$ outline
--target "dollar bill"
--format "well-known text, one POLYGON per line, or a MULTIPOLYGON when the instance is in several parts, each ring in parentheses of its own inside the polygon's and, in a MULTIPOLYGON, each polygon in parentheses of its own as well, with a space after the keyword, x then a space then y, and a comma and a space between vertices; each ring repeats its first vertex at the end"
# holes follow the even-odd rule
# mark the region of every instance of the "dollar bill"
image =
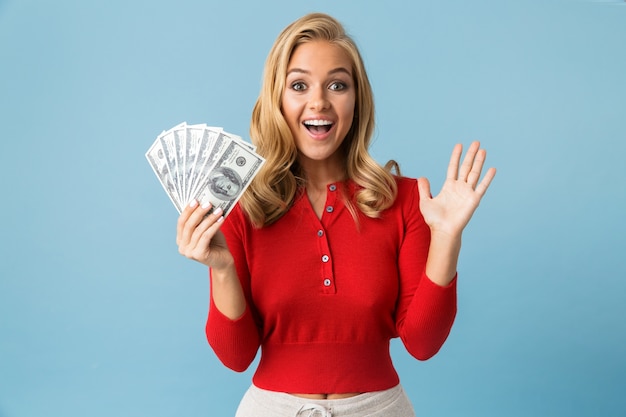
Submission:
POLYGON ((187 194, 185 159, 186 150, 185 149, 187 143, 186 138, 186 124, 173 129, 172 131, 174 150, 174 156, 176 163, 176 169, 179 187, 180 187, 181 206, 185 206, 188 202, 186 198, 187 194))
POLYGON ((146 157, 159 181, 177 210, 180 213, 192 199, 203 199, 212 203, 214 207, 221 207, 227 215, 240 197, 265 161, 255 153, 255 146, 245 141, 239 136, 226 132, 220 127, 213 127, 202 124, 190 125, 184 122, 158 135, 155 141, 146 153, 146 157))
POLYGON ((169 171, 169 167, 161 141, 156 140, 146 153, 146 158, 167 194, 179 213, 181 212, 180 198, 179 196, 171 175, 169 171))
POLYGON ((189 202, 194 195, 206 170, 217 158, 217 154, 221 147, 221 141, 218 141, 219 135, 223 132, 223 128, 204 125, 188 125, 187 136, 188 141, 187 148, 187 164, 186 177, 187 191, 186 198, 189 202), (189 160, 194 161, 189 165, 189 160), (217 145, 219 149, 214 149, 217 145))
POLYGON ((202 186, 195 197, 201 205, 210 203, 214 210, 219 207, 223 210, 224 216, 227 216, 263 165, 265 160, 240 142, 229 138, 228 144, 208 173, 202 186))
POLYGON ((235 135, 231 133, 224 132, 225 135, 231 139, 238 141, 241 144, 249 149, 253 151, 256 151, 256 146, 250 143, 245 141, 242 137, 235 135))
POLYGON ((191 192, 194 186, 195 168, 198 154, 203 143, 207 143, 209 139, 208 136, 209 132, 206 128, 206 125, 187 125, 185 135, 185 165, 184 179, 185 191, 184 200, 188 202, 191 197, 191 192))
POLYGON ((161 143, 161 147, 164 153, 172 183, 174 184, 176 190, 176 194, 178 198, 178 203, 179 207, 183 207, 183 193, 181 179, 179 175, 176 153, 176 147, 174 135, 172 130, 168 130, 156 139, 161 143))
POLYGON ((216 162, 223 151, 231 140, 223 131, 209 130, 212 134, 210 134, 206 147, 202 147, 199 154, 196 162, 194 178, 194 187, 191 191, 191 196, 195 197, 199 189, 205 182, 211 169, 216 162))

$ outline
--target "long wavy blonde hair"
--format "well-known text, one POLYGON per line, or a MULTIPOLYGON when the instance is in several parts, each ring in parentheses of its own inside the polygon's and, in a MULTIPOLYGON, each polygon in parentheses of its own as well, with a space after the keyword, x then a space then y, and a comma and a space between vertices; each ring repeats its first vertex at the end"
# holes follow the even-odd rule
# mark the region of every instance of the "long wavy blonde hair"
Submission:
POLYGON ((374 105, 372 91, 358 47, 337 20, 325 14, 313 13, 304 16, 287 26, 276 40, 266 60, 261 91, 253 110, 250 130, 251 140, 257 147, 257 152, 266 159, 266 163, 255 178, 240 200, 240 205, 256 227, 262 227, 273 223, 288 211, 298 193, 306 185, 306 178, 297 161, 298 152, 291 132, 281 111, 282 97, 285 87, 288 64, 295 49, 303 43, 320 40, 329 42, 342 48, 351 60, 356 93, 355 114, 353 123, 339 150, 345 153, 346 175, 359 186, 353 202, 347 199, 347 204, 356 220, 357 214, 355 207, 368 217, 377 218, 384 209, 392 205, 397 193, 396 183, 391 172, 392 167, 397 168, 397 164, 392 160, 383 168, 371 157, 368 151, 374 127, 374 105))

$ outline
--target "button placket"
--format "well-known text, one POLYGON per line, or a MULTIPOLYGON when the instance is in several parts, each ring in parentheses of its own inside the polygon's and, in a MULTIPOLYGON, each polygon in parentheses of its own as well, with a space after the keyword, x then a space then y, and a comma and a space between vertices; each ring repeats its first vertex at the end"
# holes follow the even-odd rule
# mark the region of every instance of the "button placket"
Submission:
POLYGON ((334 212, 334 204, 336 200, 336 196, 337 186, 336 184, 332 184, 328 185, 329 194, 327 200, 327 205, 325 208, 325 212, 330 214, 334 212))
POLYGON ((332 257, 326 231, 322 228, 319 228, 316 232, 318 239, 319 256, 319 261, 321 264, 319 279, 318 284, 320 287, 323 294, 332 294, 336 293, 336 287, 335 289, 333 270, 332 257))
POLYGON ((327 187, 327 196, 323 215, 321 219, 315 218, 314 221, 316 225, 314 231, 317 237, 318 243, 320 267, 319 274, 316 279, 322 294, 332 295, 336 293, 336 285, 333 270, 333 260, 326 228, 332 223, 333 219, 332 215, 336 210, 337 193, 338 187, 336 184, 329 184, 327 187))

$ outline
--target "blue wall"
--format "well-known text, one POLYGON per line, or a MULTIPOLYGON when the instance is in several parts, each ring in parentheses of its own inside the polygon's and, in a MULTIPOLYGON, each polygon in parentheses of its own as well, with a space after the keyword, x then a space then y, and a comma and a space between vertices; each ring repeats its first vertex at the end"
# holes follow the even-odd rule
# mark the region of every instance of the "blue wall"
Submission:
POLYGON ((626 267, 624 262, 626 197, 624 158, 626 150, 626 5, 608 1, 387 1, 369 5, 362 1, 257 2, 185 0, 170 2, 0 0, 1 249, 0 262, 0 417, 61 416, 231 416, 250 381, 251 371, 238 375, 222 367, 203 338, 209 288, 206 269, 179 256, 174 242, 176 213, 143 156, 159 132, 183 121, 224 126, 229 131, 247 136, 250 111, 258 93, 264 59, 276 35, 287 24, 308 11, 325 11, 338 17, 359 42, 376 95, 378 126, 372 151, 378 160, 398 159, 406 175, 430 177, 435 192, 442 182, 453 143, 480 139, 489 152, 488 162, 500 171, 464 236, 459 285, 459 316, 448 342, 436 357, 424 363, 411 359, 398 342, 393 344, 394 359, 419 416, 623 416, 626 411, 626 267))

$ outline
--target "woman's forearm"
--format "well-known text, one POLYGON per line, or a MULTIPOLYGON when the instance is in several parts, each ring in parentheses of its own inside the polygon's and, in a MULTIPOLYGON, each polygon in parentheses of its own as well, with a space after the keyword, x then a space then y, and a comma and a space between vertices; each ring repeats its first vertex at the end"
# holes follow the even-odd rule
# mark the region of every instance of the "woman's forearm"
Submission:
POLYGON ((213 301, 220 312, 231 320, 235 320, 239 318, 244 314, 246 307, 246 300, 234 265, 219 270, 211 269, 211 288, 213 301))
POLYGON ((457 270, 457 266, 461 245, 461 234, 450 235, 443 233, 432 232, 428 255, 426 265, 426 275, 434 282, 439 285, 444 286, 449 285, 456 275, 457 270))

